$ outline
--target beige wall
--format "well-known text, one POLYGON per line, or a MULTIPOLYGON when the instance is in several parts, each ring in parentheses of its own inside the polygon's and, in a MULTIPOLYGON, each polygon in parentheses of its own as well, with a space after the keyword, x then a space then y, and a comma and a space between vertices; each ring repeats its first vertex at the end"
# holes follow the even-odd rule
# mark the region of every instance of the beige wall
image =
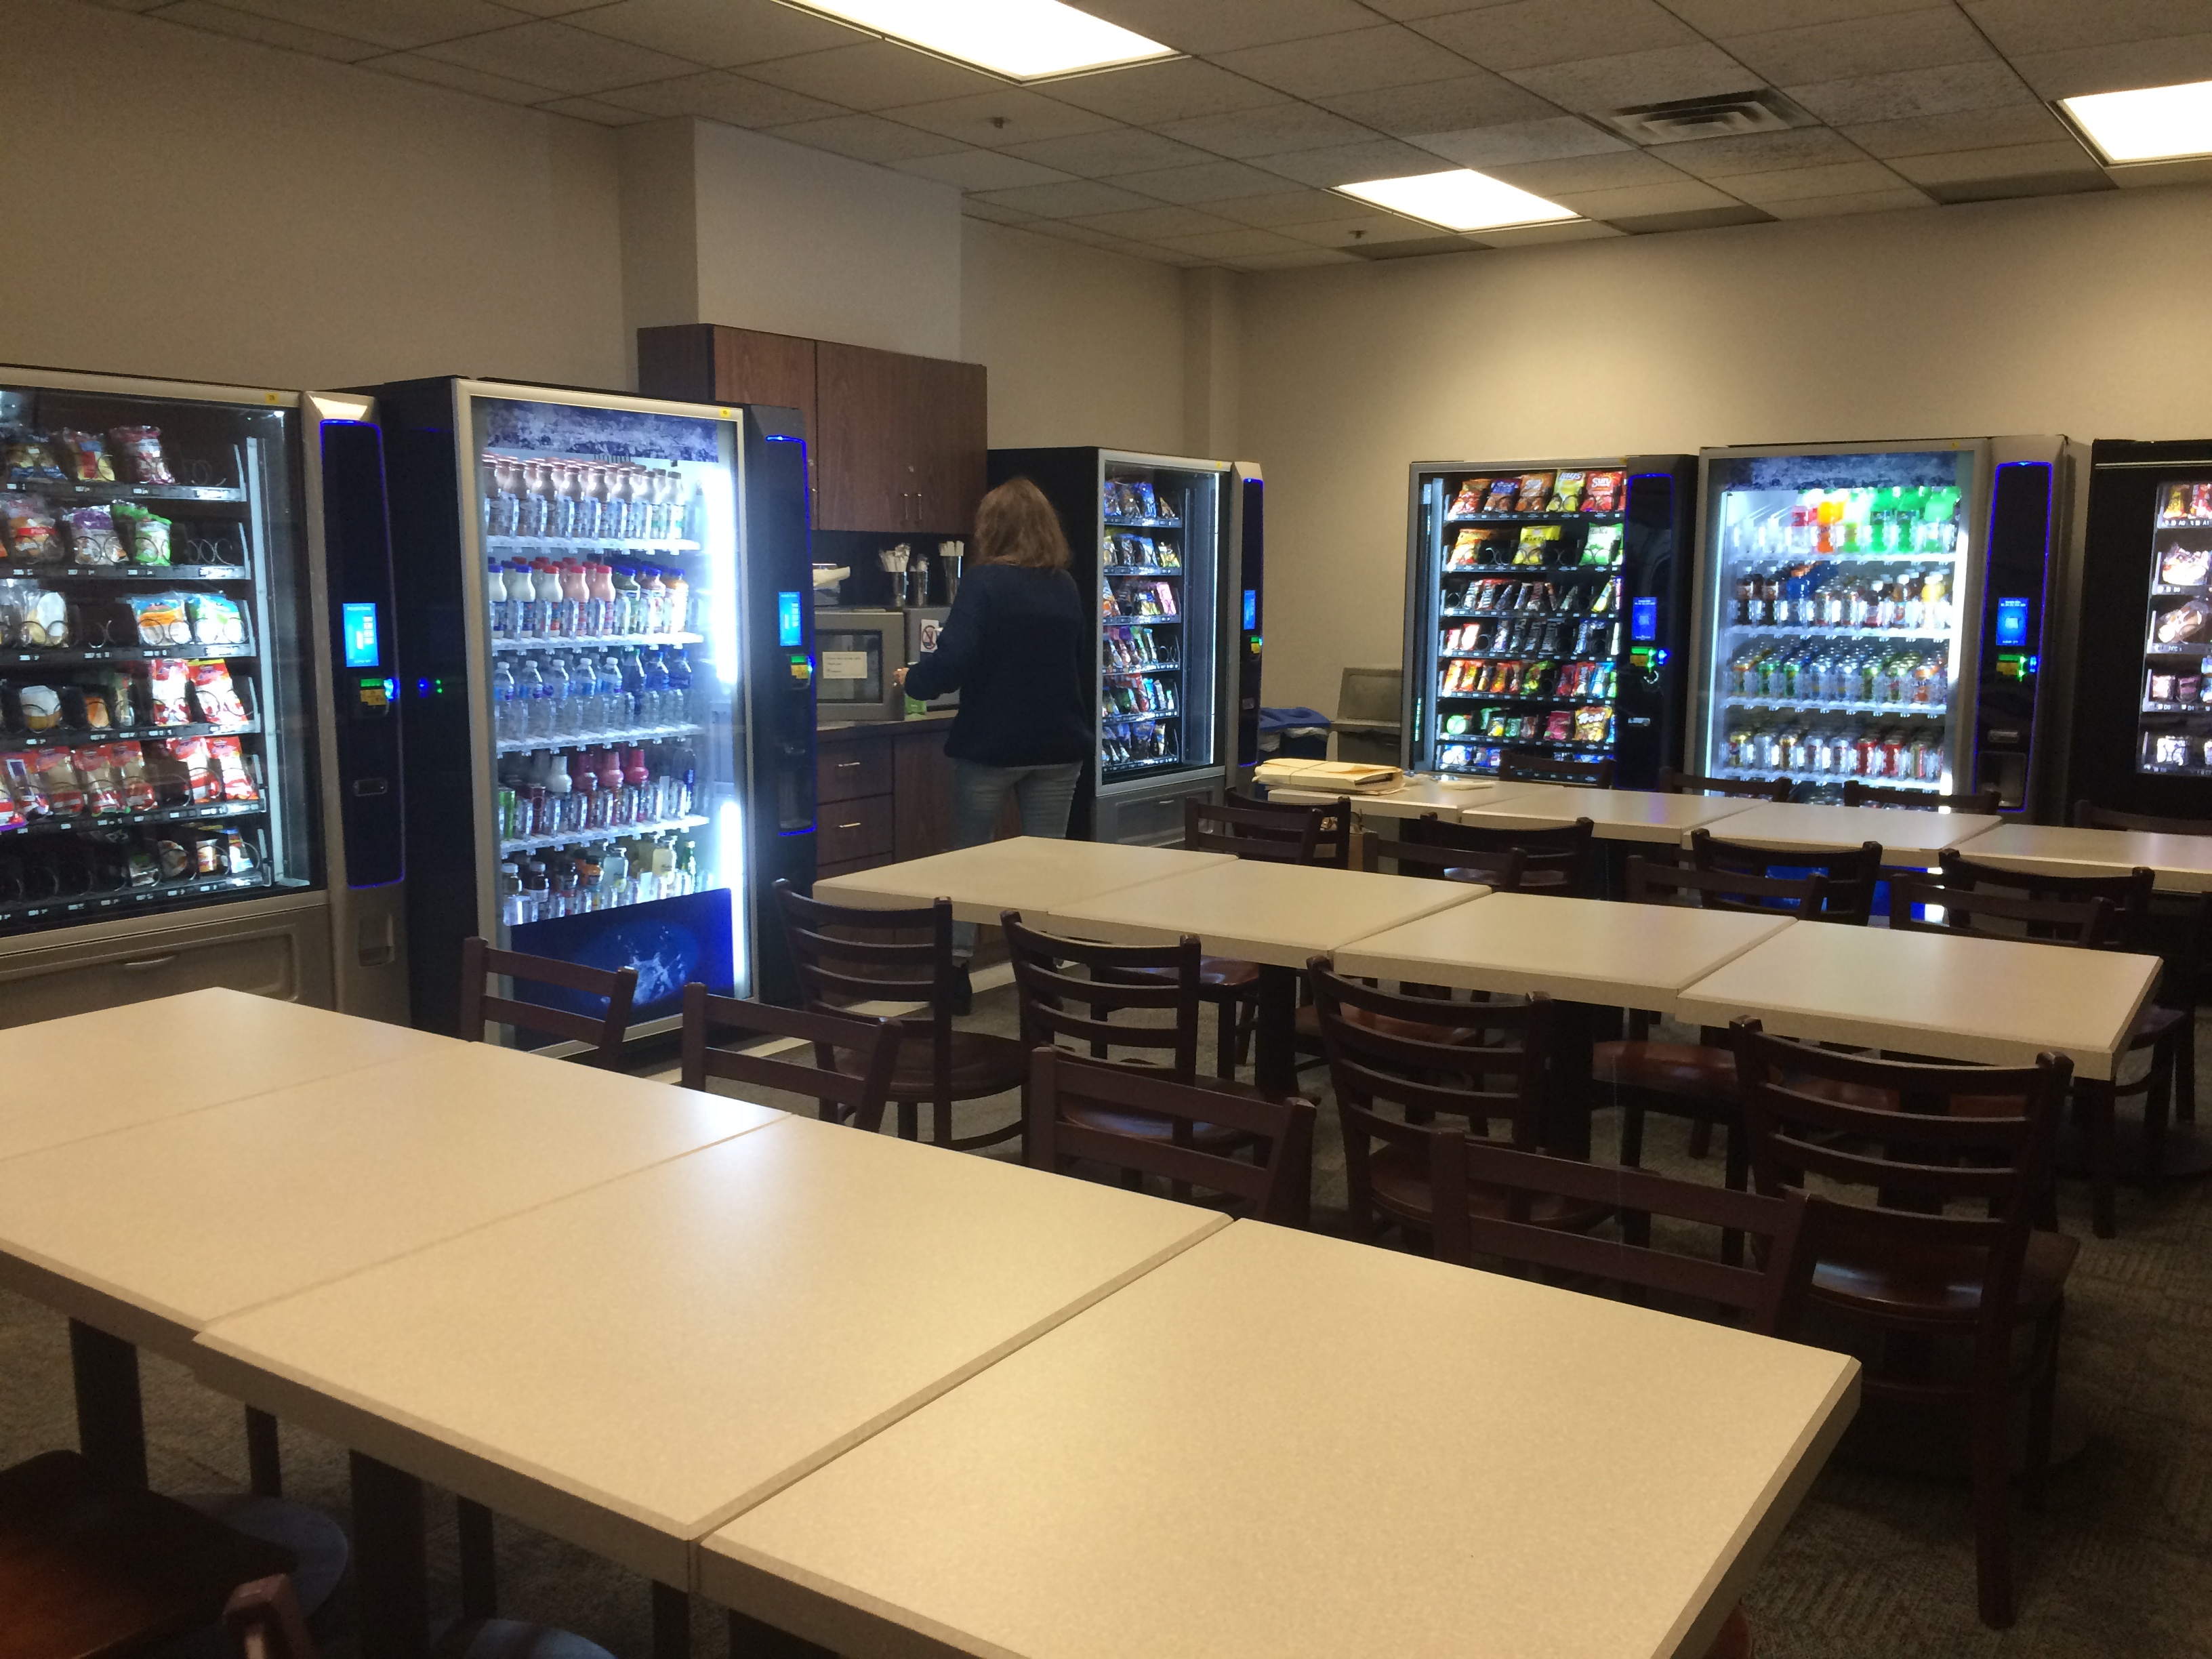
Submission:
POLYGON ((2057 432, 2079 438, 2199 436, 2212 428, 2212 189, 2138 191, 1599 241, 1247 277, 1243 306, 1240 450, 1262 464, 1269 484, 1267 702, 1334 708, 1340 667, 1401 660, 1408 464, 1417 459, 1486 460, 1697 449, 1718 443, 2057 432))
POLYGON ((298 387, 415 374, 467 373, 604 386, 624 385, 616 148, 611 131, 64 0, 0 0, 0 156, 5 156, 9 252, 0 283, 0 360, 298 387))

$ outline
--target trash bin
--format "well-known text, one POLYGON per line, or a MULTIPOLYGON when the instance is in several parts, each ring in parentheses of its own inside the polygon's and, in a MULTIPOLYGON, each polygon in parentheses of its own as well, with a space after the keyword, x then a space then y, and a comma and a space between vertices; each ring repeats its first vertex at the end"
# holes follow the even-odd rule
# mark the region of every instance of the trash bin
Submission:
POLYGON ((1318 711, 1310 708, 1261 708, 1259 715, 1259 746, 1262 757, 1326 760, 1331 721, 1318 711))
POLYGON ((1401 764, 1402 671, 1394 667, 1346 667, 1342 670, 1338 714, 1334 724, 1337 758, 1340 762, 1395 766, 1401 764))

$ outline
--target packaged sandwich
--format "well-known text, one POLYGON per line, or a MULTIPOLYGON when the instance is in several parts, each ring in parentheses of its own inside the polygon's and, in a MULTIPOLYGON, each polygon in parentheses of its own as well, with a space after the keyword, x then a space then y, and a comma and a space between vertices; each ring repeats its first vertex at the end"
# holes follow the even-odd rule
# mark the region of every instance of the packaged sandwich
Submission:
POLYGON ((153 660, 148 664, 148 684, 150 693, 151 724, 162 726, 179 726, 190 723, 191 717, 188 703, 188 672, 186 664, 179 659, 164 658, 153 660))
POLYGON ((62 724, 61 696, 56 688, 41 684, 20 687, 16 698, 23 728, 34 733, 57 730, 62 724))
POLYGON ((1622 511, 1621 492, 1626 474, 1619 471, 1603 471, 1589 473, 1583 496, 1583 510, 1593 514, 1613 514, 1622 511))
POLYGON ((60 592, 35 588, 21 595, 17 615, 18 643, 29 647, 66 647, 71 641, 68 606, 60 592))
POLYGON ((249 718, 226 664, 219 660, 191 662, 185 665, 193 700, 201 720, 212 725, 228 726, 244 725, 249 718))
POLYGON ((6 548, 9 556, 17 561, 32 562, 58 558, 60 549, 54 520, 40 499, 23 494, 0 495, 0 527, 4 527, 6 548))
POLYGON ((119 777, 110 760, 106 746, 92 745, 71 750, 70 756, 85 795, 88 809, 93 814, 114 813, 125 810, 119 777))
POLYGON ((62 523, 73 562, 79 565, 108 566, 124 562, 125 552, 110 508, 105 505, 89 505, 71 509, 62 515, 62 523))
POLYGON ((187 644, 192 641, 193 628, 184 596, 175 592, 161 592, 143 595, 131 595, 125 600, 134 621, 138 643, 151 646, 187 644))
POLYGON ((1578 510, 1582 502, 1587 480, 1586 473, 1572 471, 1561 471, 1556 474, 1546 511, 1552 513, 1572 513, 1578 510))
POLYGON ((207 804, 222 799, 222 784, 216 771, 210 749, 210 739, 203 738, 185 738, 163 740, 170 759, 183 770, 188 799, 194 804, 207 804))
POLYGON ((159 428, 149 426, 121 426, 109 429, 108 437, 116 456, 120 458, 131 482, 147 485, 168 485, 175 483, 163 454, 159 428))
POLYGON ((236 601, 222 594, 194 592, 185 598, 191 619, 192 641, 202 645, 243 645, 247 637, 242 609, 236 601))
POLYGON ((114 482, 115 475, 104 442, 100 435, 66 428, 55 435, 55 452, 71 480, 81 483, 114 482))
POLYGON ((136 743, 119 743, 108 745, 108 759, 116 772, 125 809, 136 811, 153 810, 158 804, 158 797, 148 770, 142 746, 136 743))
POLYGON ((1495 479, 1491 483, 1483 511, 1495 514, 1513 512, 1521 482, 1516 477, 1507 477, 1495 479))
POLYGON ((1457 518, 1472 516, 1484 511, 1483 501, 1491 482, 1487 477, 1469 477, 1461 485, 1448 511, 1448 517, 1457 518))
POLYGON ((2212 605, 2203 600, 2191 599, 2158 615, 2154 629, 2155 641, 2161 645, 2202 642, 2212 635, 2212 605))
POLYGON ((172 562, 173 526, 170 520, 155 514, 134 502, 122 501, 112 504, 112 512, 118 532, 125 544, 131 562, 143 566, 167 567, 172 562))

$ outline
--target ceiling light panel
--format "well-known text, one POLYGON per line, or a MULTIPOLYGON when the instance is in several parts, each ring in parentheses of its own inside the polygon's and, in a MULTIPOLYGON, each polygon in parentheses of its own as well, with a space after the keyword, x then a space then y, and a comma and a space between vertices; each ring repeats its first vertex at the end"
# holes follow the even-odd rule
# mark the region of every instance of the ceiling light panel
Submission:
POLYGON ((2061 106, 2108 163, 2142 162, 2212 155, 2212 81, 2134 90, 2062 98, 2061 106))
POLYGON ((1572 220, 1579 216, 1575 211, 1476 171, 1463 168, 1340 185, 1340 191, 1409 217, 1457 231, 1473 231, 1572 220))
POLYGON ((1056 0, 784 0, 784 3, 824 15, 883 37, 981 68, 1015 81, 1032 82, 1176 57, 1173 49, 1056 0))

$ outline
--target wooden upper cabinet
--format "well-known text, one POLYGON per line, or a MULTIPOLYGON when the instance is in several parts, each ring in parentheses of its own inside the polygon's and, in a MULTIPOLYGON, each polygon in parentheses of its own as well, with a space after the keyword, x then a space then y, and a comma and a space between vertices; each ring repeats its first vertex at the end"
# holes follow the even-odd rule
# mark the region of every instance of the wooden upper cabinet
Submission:
POLYGON ((988 448, 988 383, 983 366, 708 325, 690 325, 639 330, 640 386, 645 395, 716 404, 768 404, 799 408, 804 418, 815 492, 815 524, 820 530, 967 536, 985 486, 988 448))

